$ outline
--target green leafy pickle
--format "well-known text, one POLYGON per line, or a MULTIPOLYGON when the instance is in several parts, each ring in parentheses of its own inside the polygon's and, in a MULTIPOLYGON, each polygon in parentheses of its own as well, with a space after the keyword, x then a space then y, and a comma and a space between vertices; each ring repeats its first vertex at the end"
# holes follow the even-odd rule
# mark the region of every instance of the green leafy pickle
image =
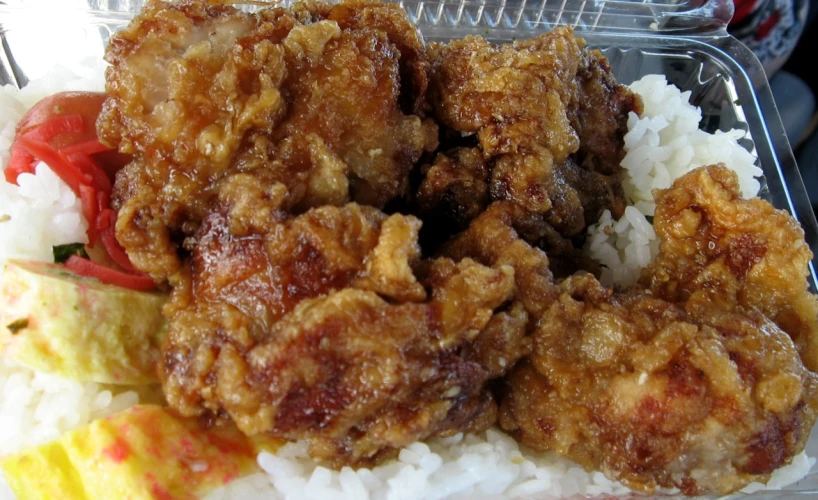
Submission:
POLYGON ((87 259, 88 255, 85 249, 85 245, 82 243, 73 243, 61 245, 53 246, 54 263, 65 263, 73 254, 87 259))

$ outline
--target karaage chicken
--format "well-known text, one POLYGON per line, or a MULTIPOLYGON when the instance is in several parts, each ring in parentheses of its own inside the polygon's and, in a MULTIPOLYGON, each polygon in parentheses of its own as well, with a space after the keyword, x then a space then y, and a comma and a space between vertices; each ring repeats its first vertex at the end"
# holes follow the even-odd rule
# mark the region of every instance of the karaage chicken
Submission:
POLYGON ((605 208, 619 216, 626 204, 620 178, 623 141, 629 111, 641 112, 641 100, 624 87, 615 83, 606 59, 597 51, 586 50, 584 42, 575 36, 570 28, 560 27, 527 40, 496 46, 480 37, 473 36, 432 47, 432 74, 430 88, 430 102, 440 123, 458 135, 476 135, 477 145, 466 150, 458 149, 440 154, 433 163, 424 169, 425 176, 418 192, 418 203, 423 213, 443 215, 450 228, 463 229, 491 200, 510 200, 522 206, 527 212, 540 215, 560 234, 570 238, 581 235, 587 225, 596 221, 605 208))
POLYGON ((741 200, 735 175, 719 165, 693 171, 656 195, 655 225, 662 251, 635 288, 614 292, 582 270, 596 267, 579 249, 586 228, 608 208, 617 218, 625 208, 620 169, 627 115, 641 110, 641 100, 614 80, 606 59, 564 28, 500 47, 476 36, 428 47, 399 6, 359 0, 330 4, 311 2, 247 13, 227 6, 189 0, 176 3, 153 1, 109 45, 106 102, 97 126, 102 139, 134 159, 116 178, 117 237, 135 266, 171 290, 160 376, 168 403, 183 415, 199 417, 214 425, 233 420, 245 434, 267 433, 308 443, 311 456, 333 467, 376 464, 417 440, 485 429, 496 422, 531 448, 554 451, 641 491, 677 486, 684 494, 726 493, 767 477, 803 449, 818 408, 818 305, 804 283, 811 254, 797 223, 762 200, 741 200))
POLYGON ((220 192, 220 208, 208 215, 193 239, 191 263, 174 288, 165 311, 171 321, 163 351, 163 387, 169 403, 184 414, 211 418, 230 417, 247 435, 267 432, 286 438, 307 440, 315 457, 334 465, 376 463, 399 448, 432 435, 483 429, 495 423, 496 405, 487 386, 491 379, 502 376, 520 356, 525 313, 515 308, 494 313, 513 296, 514 272, 510 266, 485 267, 469 259, 421 261, 417 239, 420 221, 412 216, 382 214, 378 209, 353 204, 315 208, 293 218, 279 209, 287 193, 282 184, 265 190, 248 174, 232 176, 220 192))
POLYGON ((265 9, 252 15, 230 7, 190 1, 177 3, 153 2, 125 29, 114 36, 108 49, 107 100, 97 126, 102 139, 136 158, 118 175, 115 202, 119 210, 116 234, 135 266, 163 282, 183 267, 178 254, 183 240, 194 234, 215 203, 222 180, 237 171, 255 176, 263 185, 283 184, 287 189, 285 208, 298 212, 318 205, 341 205, 351 200, 380 208, 394 198, 406 195, 409 172, 423 152, 437 147, 437 126, 422 115, 427 81, 428 61, 421 37, 398 5, 367 2, 350 2, 334 6, 317 3, 301 4, 293 10, 265 9))
POLYGON ((442 255, 457 260, 469 258, 488 266, 509 266, 514 269, 514 276, 516 283, 515 299, 523 305, 526 312, 535 317, 541 314, 555 300, 559 293, 550 270, 548 257, 543 251, 530 245, 520 237, 514 223, 525 212, 522 208, 512 202, 496 202, 471 223, 468 230, 454 237, 442 250, 442 255))
MULTIPOLYGON (((816 297, 806 294, 804 275, 810 255, 797 226, 786 213, 773 210, 765 200, 741 200, 735 173, 719 165, 692 171, 658 194, 654 223, 661 242, 659 258, 642 279, 654 288, 637 287, 618 293, 602 287, 590 273, 571 277, 562 283, 560 296, 536 320, 530 356, 515 368, 506 380, 507 394, 501 405, 500 425, 534 449, 553 450, 635 489, 652 493, 657 487, 677 487, 686 495, 730 493, 753 481, 766 481, 771 473, 803 450, 818 409, 818 376, 809 370, 809 350, 803 360, 788 333, 776 324, 775 305, 783 303, 778 277, 789 272, 793 283, 786 290, 802 289, 804 310, 815 307, 816 297), (761 279, 771 262, 799 257, 803 252, 807 257, 761 279)), ((804 325, 803 338, 814 339, 818 331, 804 325)))
POLYGON ((758 198, 743 200, 735 174, 725 168, 712 167, 696 171, 677 181, 672 189, 658 193, 655 226, 660 242, 660 253, 642 280, 656 295, 672 302, 681 302, 699 293, 730 308, 739 306, 760 311, 794 339, 805 365, 811 370, 818 371, 818 302, 806 285, 812 255, 800 226, 787 212, 775 209, 767 202, 758 198))

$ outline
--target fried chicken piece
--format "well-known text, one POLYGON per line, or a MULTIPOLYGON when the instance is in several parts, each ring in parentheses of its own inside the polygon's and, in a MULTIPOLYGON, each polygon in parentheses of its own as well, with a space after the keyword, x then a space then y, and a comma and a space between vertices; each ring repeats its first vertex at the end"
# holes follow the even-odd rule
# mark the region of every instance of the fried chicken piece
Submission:
MULTIPOLYGON (((341 207, 321 206, 293 219, 279 209, 286 191, 280 184, 266 191, 247 173, 231 177, 222 190, 223 209, 212 212, 189 243, 192 258, 184 280, 174 289, 167 313, 171 320, 171 333, 165 355, 175 360, 190 359, 213 332, 195 336, 186 335, 199 317, 206 318, 212 315, 219 321, 226 310, 236 310, 238 314, 253 320, 250 330, 225 329, 224 336, 250 335, 247 340, 264 338, 275 324, 302 301, 345 288, 353 283, 396 299, 423 301, 427 292, 416 280, 410 268, 420 256, 416 238, 421 222, 414 218, 397 215, 388 218, 375 208, 352 204, 341 207), (399 257, 384 266, 383 255, 399 257)), ((180 364, 169 371, 165 389, 170 404, 187 412, 198 412, 201 404, 199 392, 208 390, 209 381, 200 378, 195 385, 190 375, 196 368, 180 364)))
MULTIPOLYGON (((419 188, 417 195, 419 214, 427 221, 426 234, 424 244, 426 248, 435 248, 450 238, 451 234, 466 230, 469 222, 482 213, 495 197, 490 192, 489 180, 490 170, 478 148, 457 148, 447 153, 439 153, 432 164, 422 167, 422 173, 425 177, 419 188)), ((524 239, 548 253, 552 270, 562 278, 580 269, 594 270, 595 266, 574 244, 572 240, 561 234, 557 227, 564 227, 563 221, 580 216, 574 223, 584 225, 584 219, 579 213, 563 210, 566 206, 556 205, 545 218, 537 214, 524 209, 515 211, 515 223, 524 239)), ((555 175, 555 181, 564 182, 557 177, 567 172, 579 175, 571 180, 580 183, 587 172, 579 167, 555 175)), ((592 198, 584 198, 579 201, 589 210, 595 211, 592 198)), ((495 172, 507 166, 500 160, 495 166, 495 172)))
POLYGON ((429 213, 442 211, 458 221, 458 229, 465 227, 473 215, 474 209, 463 210, 463 199, 483 200, 486 183, 492 200, 512 200, 534 214, 540 214, 558 233, 570 237, 578 236, 607 209, 620 215, 625 206, 619 163, 624 155, 623 142, 628 112, 641 112, 640 98, 615 82, 606 59, 597 51, 586 50, 584 41, 575 37, 571 28, 560 27, 536 37, 498 47, 475 35, 430 49, 433 56, 430 99, 437 117, 447 127, 462 134, 475 134, 488 174, 479 171, 479 182, 472 182, 474 160, 458 161, 462 154, 443 156, 429 168, 420 189, 419 204, 429 213), (472 189, 472 197, 463 192, 472 189))
POLYGON ((486 266, 509 266, 513 269, 516 286, 515 301, 519 301, 530 316, 539 316, 558 295, 553 276, 549 268, 548 258, 544 252, 523 240, 515 229, 515 221, 524 211, 518 206, 509 202, 496 202, 471 223, 468 229, 455 237, 444 246, 440 254, 456 261, 466 258, 470 258, 486 266))
POLYGON ((658 296, 672 302, 680 302, 700 294, 728 308, 756 309, 773 321, 795 341, 805 365, 811 370, 818 371, 818 299, 808 290, 807 279, 812 255, 800 226, 786 211, 774 209, 768 202, 757 198, 742 200, 736 174, 723 166, 710 166, 693 172, 676 181, 670 189, 656 192, 655 229, 660 240, 660 254, 643 277, 643 282, 658 296))
POLYGON ((376 29, 386 33, 391 43, 395 44, 400 54, 401 104, 405 113, 422 116, 427 108, 426 97, 430 65, 426 52, 425 44, 419 31, 411 27, 403 9, 394 4, 363 0, 349 1, 334 3, 298 3, 293 7, 296 12, 312 12, 319 19, 330 19, 338 23, 341 28, 347 30, 376 29))
POLYGON ((507 201, 493 202, 478 218, 472 221, 467 230, 450 239, 442 246, 441 253, 456 260, 465 257, 473 258, 486 265, 494 265, 498 262, 514 266, 518 279, 532 283, 518 283, 519 293, 526 294, 531 289, 532 297, 527 308, 531 310, 538 310, 547 305, 548 290, 553 287, 554 280, 564 278, 580 269, 592 271, 597 269, 596 264, 540 218, 527 212, 518 205, 507 201))
POLYGON ((355 204, 319 207, 293 218, 278 209, 287 192, 283 185, 265 190, 249 174, 231 176, 220 197, 220 208, 207 217, 189 245, 192 258, 166 309, 171 324, 163 350, 162 384, 169 404, 186 415, 233 420, 246 434, 271 433, 291 440, 307 439, 312 456, 333 466, 373 464, 391 456, 399 448, 430 436, 482 430, 496 422, 496 406, 487 382, 504 374, 522 354, 517 348, 524 334, 525 313, 517 309, 495 312, 513 296, 515 274, 509 266, 487 267, 468 259, 421 261, 417 239, 421 221, 409 215, 385 215, 376 209, 355 204))
POLYGON ((548 256, 538 246, 533 246, 521 236, 519 230, 530 237, 534 234, 529 215, 519 206, 507 201, 493 203, 471 223, 467 230, 459 234, 446 243, 441 250, 441 255, 454 260, 473 259, 484 265, 499 268, 508 266, 514 270, 515 290, 513 301, 505 311, 498 311, 472 345, 466 347, 467 356, 479 360, 484 367, 494 367, 493 372, 499 374, 507 371, 530 352, 530 334, 535 331, 539 320, 561 294, 550 268, 548 256))
POLYGON ((438 261, 429 278, 433 290, 430 302, 391 304, 374 293, 348 288, 319 298, 303 301, 270 331, 268 338, 246 351, 229 343, 222 346, 216 362, 216 393, 226 411, 245 433, 268 432, 291 439, 307 439, 313 456, 335 465, 378 462, 401 447, 435 434, 483 430, 494 422, 496 407, 486 385, 490 374, 479 365, 458 355, 458 349, 476 336, 487 324, 493 310, 510 297, 512 288, 511 273, 493 270, 465 260, 456 266, 450 261, 438 261))
POLYGON ((424 178, 418 189, 417 195, 419 212, 432 223, 437 226, 437 230, 441 235, 439 239, 448 239, 452 233, 466 229, 467 224, 485 210, 490 203, 489 180, 490 170, 478 148, 456 148, 447 152, 437 154, 432 164, 424 165, 420 171, 424 178))
POLYGON ((296 10, 266 9, 254 14, 198 1, 176 3, 153 2, 111 41, 106 58, 112 64, 107 73, 107 99, 97 127, 101 139, 136 157, 117 177, 114 202, 119 211, 117 235, 136 267, 161 281, 182 269, 178 255, 181 242, 194 233, 216 202, 223 178, 239 172, 256 176, 263 185, 283 184, 286 188, 285 208, 300 211, 325 204, 342 205, 350 200, 379 207, 407 192, 409 172, 424 151, 432 151, 437 145, 437 125, 416 114, 424 108, 428 63, 420 36, 398 5, 354 1, 333 6, 317 3, 302 4, 296 10))
POLYGON ((810 371, 811 347, 818 332, 810 321, 781 321, 783 306, 793 300, 792 316, 814 312, 816 298, 807 292, 805 278, 810 255, 796 222, 784 212, 774 210, 766 201, 740 199, 736 174, 720 165, 694 170, 657 195, 655 227, 660 240, 660 256, 644 273, 641 285, 619 294, 604 288, 589 273, 564 280, 558 300, 548 299, 549 308, 533 317, 532 354, 506 377, 507 394, 501 405, 500 425, 533 449, 552 450, 638 490, 652 492, 658 487, 675 487, 689 495, 730 493, 754 481, 766 482, 770 474, 803 450, 818 409, 818 375, 810 371), (802 327, 794 341, 786 329, 794 324, 802 327))
POLYGON ((496 312, 489 322, 472 343, 465 344, 463 348, 463 357, 468 360, 476 362, 487 372, 488 378, 493 379, 503 376, 521 359, 529 353, 530 345, 528 336, 529 315, 521 302, 515 301, 504 311, 496 312))
POLYGON ((773 470, 782 466, 803 449, 815 419, 818 396, 818 377, 804 367, 790 338, 763 315, 754 310, 726 309, 697 298, 677 306, 638 289, 619 294, 602 287, 589 273, 563 281, 559 299, 545 312, 533 337, 533 354, 507 377, 508 394, 501 406, 500 424, 527 445, 539 450, 553 450, 636 490, 651 492, 658 486, 678 488, 687 495, 730 493, 753 481, 766 481, 773 470))

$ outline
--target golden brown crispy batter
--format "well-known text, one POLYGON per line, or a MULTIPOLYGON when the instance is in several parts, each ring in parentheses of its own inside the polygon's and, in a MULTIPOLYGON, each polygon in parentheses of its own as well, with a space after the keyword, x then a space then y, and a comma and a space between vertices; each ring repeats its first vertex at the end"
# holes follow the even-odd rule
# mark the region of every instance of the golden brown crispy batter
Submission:
POLYGON ((419 213, 439 227, 441 232, 440 239, 448 239, 453 232, 466 229, 468 223, 482 213, 490 203, 489 182, 490 171, 479 148, 471 148, 461 147, 437 154, 432 164, 424 165, 421 169, 423 180, 418 189, 417 195, 419 213))
POLYGON ((221 191, 220 208, 211 213, 188 244, 193 258, 172 292, 166 311, 171 323, 163 351, 163 386, 169 403, 184 414, 231 418, 247 434, 267 432, 290 439, 307 439, 313 456, 334 466, 375 463, 390 456, 398 448, 433 435, 485 429, 496 421, 496 406, 487 385, 491 379, 502 376, 523 353, 526 312, 516 309, 494 313, 512 297, 515 273, 509 266, 486 267, 466 258, 457 263, 445 258, 421 262, 417 239, 420 221, 411 216, 385 215, 376 209, 355 204, 319 207, 294 218, 279 210, 286 191, 281 184, 265 190, 246 173, 230 177, 221 191))
POLYGON ((482 429, 494 423, 497 409, 487 382, 504 374, 525 352, 526 313, 518 306, 504 307, 515 287, 511 267, 485 267, 468 259, 420 261, 419 219, 398 214, 388 217, 377 209, 407 192, 409 171, 422 153, 436 148, 437 130, 432 121, 422 121, 429 65, 422 40, 398 6, 364 2, 298 4, 293 10, 269 9, 253 15, 200 2, 150 4, 110 45, 109 98, 99 125, 101 136, 136 158, 117 178, 118 236, 137 268, 171 283, 170 331, 164 345, 163 386, 169 403, 186 415, 198 415, 217 421, 231 417, 247 434, 269 432, 291 439, 308 439, 312 455, 333 465, 378 462, 401 446, 432 435, 482 429))
POLYGON ((429 275, 432 293, 430 302, 391 304, 374 293, 351 288, 302 302, 270 331, 268 338, 246 351, 228 343, 222 346, 216 364, 216 392, 227 412, 246 433, 269 432, 291 439, 308 439, 312 455, 335 465, 378 462, 400 447, 435 434, 483 429, 494 422, 495 406, 486 386, 490 374, 479 365, 458 355, 458 350, 486 326, 493 309, 509 298, 512 287, 511 274, 464 261, 456 266, 451 261, 437 261, 429 275))
POLYGON ((153 2, 124 30, 113 37, 106 58, 112 64, 107 75, 108 98, 97 126, 102 139, 135 156, 135 161, 118 175, 115 200, 121 210, 116 232, 136 267, 162 281, 181 269, 176 250, 184 238, 194 233, 217 199, 221 180, 235 172, 250 173, 266 185, 281 183, 288 189, 284 207, 297 210, 328 204, 339 205, 352 200, 382 208, 391 199, 405 195, 409 171, 422 153, 437 147, 437 129, 433 122, 414 114, 423 108, 428 63, 420 36, 397 5, 362 2, 338 5, 303 4, 295 12, 271 8, 250 15, 228 7, 189 1, 173 4, 153 2))
POLYGON ((512 200, 529 212, 540 215, 560 233, 569 237, 577 236, 608 207, 617 216, 624 210, 625 202, 620 179, 623 140, 628 112, 641 110, 641 101, 624 87, 615 83, 606 60, 598 51, 588 51, 581 39, 574 37, 572 29, 561 27, 527 40, 496 46, 479 37, 472 36, 430 49, 433 56, 430 96, 434 111, 441 123, 460 134, 475 134, 485 167, 474 169, 476 162, 461 153, 439 157, 427 171, 419 192, 419 204, 425 212, 441 211, 457 221, 456 229, 462 229, 474 215, 474 208, 463 200, 472 199, 485 206, 486 184, 492 200, 512 200))
POLYGON ((811 255, 794 220, 765 201, 740 199, 736 174, 720 165, 698 169, 677 180, 669 189, 658 193, 655 227, 660 240, 660 255, 642 277, 643 285, 618 294, 604 288, 589 274, 571 277, 561 284, 561 294, 533 319, 532 354, 506 378, 507 395, 501 406, 500 425, 531 447, 555 451, 638 490, 651 492, 658 487, 675 487, 690 495, 730 493, 753 481, 766 481, 771 473, 803 450, 818 409, 818 376, 809 370, 816 334, 816 299, 806 291, 806 271, 811 255))
POLYGON ((532 246, 521 238, 515 228, 515 221, 524 211, 518 206, 509 202, 496 202, 471 223, 468 230, 456 236, 442 248, 441 254, 456 261, 466 258, 471 258, 486 266, 510 266, 514 271, 516 286, 515 300, 520 302, 528 313, 536 317, 546 309, 559 293, 554 283, 547 256, 543 251, 532 246))
POLYGON ((803 366, 789 337, 759 312, 721 308, 706 301, 692 300, 678 306, 636 289, 619 295, 603 287, 589 274, 570 278, 561 284, 562 295, 541 318, 533 339, 533 354, 507 377, 508 394, 501 407, 500 425, 534 449, 553 450, 634 489, 651 492, 658 486, 680 488, 686 495, 732 492, 755 480, 765 482, 773 470, 785 464, 803 448, 815 419, 818 378, 803 366))
POLYGON ((310 12, 311 16, 320 19, 329 19, 337 22, 342 29, 349 30, 374 29, 386 32, 391 43, 395 44, 400 54, 401 88, 401 104, 405 113, 423 116, 427 106, 426 97, 430 65, 423 39, 419 31, 411 28, 405 12, 399 5, 367 0, 348 0, 340 3, 324 3, 312 1, 297 3, 294 7, 295 12, 310 12))
POLYGON ((810 252, 796 223, 764 202, 740 200, 735 175, 718 166, 695 171, 658 194, 655 224, 662 252, 634 290, 618 293, 605 289, 590 275, 576 275, 557 286, 554 279, 591 266, 574 245, 605 208, 617 215, 624 209, 619 166, 628 111, 640 111, 640 100, 615 82, 605 59, 564 27, 523 42, 497 47, 476 36, 434 48, 431 68, 421 37, 398 6, 357 0, 333 4, 311 2, 249 14, 227 7, 189 0, 178 3, 153 2, 110 44, 107 103, 98 125, 102 138, 135 158, 116 178, 117 235, 137 268, 172 286, 161 377, 168 402, 180 412, 218 422, 231 418, 247 434, 268 433, 309 443, 312 456, 332 466, 375 464, 417 439, 485 429, 498 419, 491 381, 506 375, 501 425, 533 448, 553 450, 643 491, 671 485, 688 494, 725 493, 767 476, 802 450, 818 408, 818 378, 806 368, 818 368, 818 303, 804 286, 810 252), (436 259, 421 259, 419 218, 380 211, 407 196, 439 233, 436 259), (410 173, 423 154, 437 149, 437 126, 423 116, 430 106, 444 126, 444 149, 420 171, 418 193, 410 193, 410 173))
POLYGON ((658 296, 673 302, 679 302, 700 294, 728 309, 737 306, 758 310, 773 321, 793 338, 807 367, 818 371, 818 300, 808 289, 806 280, 812 255, 800 226, 786 211, 776 209, 767 202, 757 198, 742 200, 735 173, 722 166, 711 166, 694 172, 675 182, 671 189, 657 192, 656 201, 655 229, 661 242, 660 254, 643 278, 643 282, 658 296))

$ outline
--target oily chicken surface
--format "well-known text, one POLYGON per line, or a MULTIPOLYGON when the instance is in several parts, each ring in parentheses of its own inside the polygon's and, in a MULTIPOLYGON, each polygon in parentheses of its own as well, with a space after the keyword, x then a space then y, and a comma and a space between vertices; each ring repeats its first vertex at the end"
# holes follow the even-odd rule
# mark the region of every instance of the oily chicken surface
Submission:
POLYGON ((106 76, 108 99, 98 123, 100 137, 136 159, 117 176, 115 203, 119 209, 117 236, 137 268, 164 282, 183 267, 178 255, 185 239, 192 236, 214 205, 224 179, 236 173, 249 174, 268 187, 278 182, 286 186, 285 209, 299 212, 315 206, 338 205, 353 201, 379 207, 406 194, 408 173, 423 152, 437 147, 437 126, 422 116, 429 63, 419 34, 397 5, 361 2, 334 6, 308 2, 291 9, 265 9, 252 15, 227 6, 187 1, 178 3, 152 2, 121 32, 113 37, 106 56, 111 65, 106 76))
POLYGON ((136 267, 171 286, 171 299, 165 311, 170 324, 160 373, 168 403, 185 415, 197 415, 215 424, 231 418, 246 434, 270 433, 293 440, 308 440, 313 457, 335 466, 378 463, 406 444, 434 435, 482 429, 494 423, 497 409, 487 382, 504 374, 523 353, 524 311, 506 304, 515 290, 512 268, 483 266, 469 259, 421 259, 417 238, 421 222, 413 216, 380 212, 387 203, 406 194, 410 170, 422 153, 437 146, 437 127, 423 118, 429 64, 422 39, 398 6, 378 3, 298 4, 291 10, 267 9, 253 15, 201 2, 154 2, 114 39, 109 50, 108 100, 98 125, 102 137, 136 158, 116 179, 117 235, 136 267))
MULTIPOLYGON (((792 255, 802 234, 788 215, 772 209, 766 201, 741 199, 735 174, 720 165, 694 170, 657 195, 657 209, 654 223, 661 242, 661 254, 643 276, 643 285, 621 292, 603 288, 591 274, 574 275, 560 284, 558 296, 539 316, 531 337, 531 355, 508 375, 500 419, 501 426, 534 449, 553 450, 636 490, 651 492, 658 487, 674 487, 689 495, 730 493, 753 481, 766 482, 770 474, 803 450, 818 409, 818 378, 809 369, 809 350, 800 349, 785 329, 788 325, 769 313, 782 291, 775 274, 749 285, 758 268, 792 255), (711 250, 729 247, 732 240, 764 242, 763 252, 756 249, 753 259, 711 250), (703 241, 711 253, 689 254, 689 261, 678 258, 678 250, 703 241), (741 221, 749 211, 756 220, 726 229, 727 221, 741 221), (740 274, 736 265, 727 265, 728 258, 742 262, 740 274), (742 300, 741 288, 755 298, 742 300)), ((805 295, 804 262, 788 267, 805 295)), ((813 339, 817 331, 804 328, 804 338, 813 339)), ((802 299, 815 308, 814 295, 802 299)))
POLYGON ((175 3, 153 2, 110 42, 107 101, 98 125, 101 138, 134 158, 116 180, 117 236, 136 267, 172 290, 160 377, 170 406, 215 425, 232 420, 247 434, 269 433, 292 440, 307 440, 313 457, 333 467, 379 464, 410 443, 430 437, 482 430, 496 423, 532 448, 554 451, 642 491, 678 486, 685 494, 725 493, 767 476, 802 450, 816 412, 816 301, 804 286, 810 252, 795 221, 760 200, 741 201, 734 175, 719 166, 696 170, 658 195, 655 224, 662 252, 634 289, 616 292, 602 288, 592 276, 573 272, 595 267, 578 249, 586 227, 606 208, 618 216, 625 207, 619 168, 627 114, 642 109, 639 99, 615 82, 605 59, 564 27, 520 43, 496 46, 476 36, 428 48, 398 6, 362 1, 327 4, 310 2, 248 14, 229 7, 191 0, 175 3))
POLYGON ((196 234, 190 265, 174 288, 165 311, 171 321, 163 351, 163 387, 169 403, 184 414, 219 420, 228 416, 247 434, 269 433, 289 439, 308 441, 312 456, 331 465, 374 464, 392 455, 399 448, 430 436, 485 429, 496 421, 496 404, 486 384, 504 374, 522 354, 524 313, 516 308, 495 312, 514 295, 514 270, 508 266, 487 267, 468 259, 421 260, 417 237, 421 222, 413 216, 385 215, 374 208, 353 204, 314 208, 296 217, 286 214, 270 200, 283 200, 283 186, 264 191, 251 176, 236 177, 223 189, 219 207, 207 217, 196 234), (501 363, 497 353, 507 353, 501 363))
POLYGON ((758 198, 742 200, 735 174, 725 168, 710 167, 696 171, 675 182, 673 189, 661 192, 657 198, 655 228, 660 241, 660 254, 641 280, 658 296, 670 301, 679 302, 700 295, 714 302, 722 303, 723 307, 757 309, 792 337, 806 366, 813 371, 818 370, 818 302, 806 285, 812 255, 799 223, 783 210, 777 210, 767 202, 758 198))
POLYGON ((453 146, 424 168, 424 177, 418 192, 418 202, 423 212, 443 217, 447 228, 462 229, 492 201, 508 200, 541 217, 558 233, 568 238, 577 237, 608 208, 618 217, 626 205, 620 178, 623 141, 629 111, 641 112, 641 100, 623 86, 615 83, 606 59, 597 51, 586 50, 584 41, 576 37, 570 28, 558 27, 553 30, 525 40, 497 46, 476 35, 431 47, 432 67, 430 98, 435 115, 444 127, 442 147, 453 146))

